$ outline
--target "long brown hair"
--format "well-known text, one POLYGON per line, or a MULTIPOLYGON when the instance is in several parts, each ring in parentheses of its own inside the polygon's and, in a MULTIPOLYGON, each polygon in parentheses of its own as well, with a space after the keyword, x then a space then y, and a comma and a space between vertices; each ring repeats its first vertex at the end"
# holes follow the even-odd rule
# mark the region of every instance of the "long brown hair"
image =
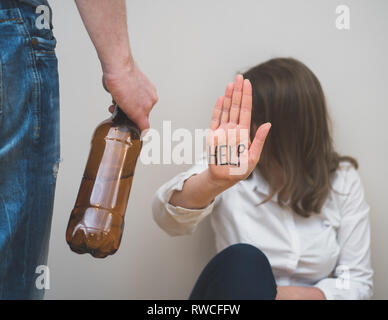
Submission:
POLYGON ((356 169, 358 165, 354 158, 339 155, 335 152, 331 135, 330 124, 325 98, 320 82, 311 70, 300 61, 290 58, 277 58, 258 65, 245 72, 244 77, 251 80, 253 91, 252 126, 251 130, 252 140, 258 126, 266 122, 271 122, 272 127, 266 141, 258 167, 260 172, 269 184, 271 192, 264 202, 269 201, 277 192, 279 206, 288 206, 296 213, 307 218, 312 213, 320 213, 331 187, 330 182, 330 177, 338 168, 341 161, 349 161, 356 169), (281 168, 283 177, 283 184, 277 186, 271 173, 271 167, 275 164, 281 168))

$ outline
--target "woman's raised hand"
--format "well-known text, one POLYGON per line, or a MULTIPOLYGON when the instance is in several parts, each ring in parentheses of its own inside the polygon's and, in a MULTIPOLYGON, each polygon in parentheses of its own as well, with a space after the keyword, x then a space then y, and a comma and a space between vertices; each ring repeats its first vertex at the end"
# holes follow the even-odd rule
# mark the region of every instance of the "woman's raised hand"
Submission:
POLYGON ((252 105, 252 88, 249 80, 244 80, 242 76, 238 75, 233 83, 227 85, 225 96, 219 98, 215 106, 210 127, 210 132, 207 138, 207 157, 209 168, 199 174, 192 176, 185 181, 182 191, 175 191, 168 202, 174 206, 179 206, 184 208, 195 209, 205 208, 220 194, 239 181, 244 179, 252 172, 259 160, 264 143, 271 126, 269 123, 261 125, 257 131, 254 139, 251 144, 249 139, 252 105))
POLYGON ((249 137, 250 132, 252 105, 252 87, 250 81, 246 79, 244 80, 242 75, 236 75, 234 83, 227 84, 225 95, 218 98, 213 113, 211 121, 210 130, 207 140, 207 160, 209 164, 209 176, 215 184, 226 186, 230 186, 248 177, 258 163, 263 147, 266 138, 271 126, 270 122, 260 126, 257 131, 254 139, 251 144, 249 137))

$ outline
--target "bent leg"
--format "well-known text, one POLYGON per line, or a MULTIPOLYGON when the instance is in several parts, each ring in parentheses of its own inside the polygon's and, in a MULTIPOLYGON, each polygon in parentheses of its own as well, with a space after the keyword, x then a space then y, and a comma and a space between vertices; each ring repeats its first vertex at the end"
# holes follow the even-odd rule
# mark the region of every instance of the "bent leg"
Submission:
POLYGON ((191 300, 273 300, 276 296, 276 284, 269 261, 265 255, 257 248, 248 244, 235 244, 225 249, 216 255, 207 265, 200 275, 195 285, 189 298, 191 300))

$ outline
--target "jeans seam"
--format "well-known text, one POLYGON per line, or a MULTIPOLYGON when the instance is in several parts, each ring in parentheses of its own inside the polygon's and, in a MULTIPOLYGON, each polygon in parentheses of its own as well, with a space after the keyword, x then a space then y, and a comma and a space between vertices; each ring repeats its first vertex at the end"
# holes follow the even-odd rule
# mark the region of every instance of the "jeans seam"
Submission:
POLYGON ((41 78, 38 70, 36 57, 32 43, 32 38, 22 14, 21 13, 19 8, 17 8, 19 16, 22 22, 19 27, 22 28, 21 33, 25 38, 26 44, 27 49, 28 48, 28 58, 31 69, 33 80, 33 104, 32 102, 33 108, 33 116, 36 122, 33 129, 33 138, 35 142, 38 142, 40 137, 41 117, 41 78))
POLYGON ((1 18, 0 23, 7 22, 16 21, 14 22, 18 21, 22 22, 22 19, 20 18, 15 18, 13 19, 2 19, 1 18))
POLYGON ((57 53, 54 51, 48 51, 42 50, 38 50, 34 52, 37 54, 39 54, 46 55, 44 54, 50 55, 54 55, 57 53))
POLYGON ((0 121, 1 121, 3 110, 3 80, 2 75, 3 77, 2 63, 1 56, 0 59, 0 121))

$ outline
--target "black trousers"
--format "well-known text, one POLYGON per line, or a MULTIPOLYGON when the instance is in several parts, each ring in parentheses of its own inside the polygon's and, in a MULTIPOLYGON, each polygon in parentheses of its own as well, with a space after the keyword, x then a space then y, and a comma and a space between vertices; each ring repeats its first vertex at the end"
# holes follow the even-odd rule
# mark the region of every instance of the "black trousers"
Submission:
POLYGON ((275 299, 277 291, 276 284, 269 261, 263 252, 251 245, 247 244, 235 244, 225 249, 219 253, 209 262, 200 275, 193 289, 189 298, 191 300, 271 300, 275 299))

